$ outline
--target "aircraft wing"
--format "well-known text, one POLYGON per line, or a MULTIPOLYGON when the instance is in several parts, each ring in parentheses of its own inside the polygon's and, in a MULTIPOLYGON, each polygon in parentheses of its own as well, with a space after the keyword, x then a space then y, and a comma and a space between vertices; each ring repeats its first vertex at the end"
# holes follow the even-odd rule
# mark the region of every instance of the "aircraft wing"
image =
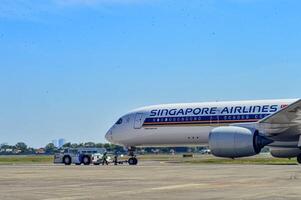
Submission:
POLYGON ((301 135, 301 99, 300 99, 295 102, 291 104, 277 112, 261 120, 257 123, 258 129, 266 135, 275 136, 287 133, 292 136, 293 135, 301 135))

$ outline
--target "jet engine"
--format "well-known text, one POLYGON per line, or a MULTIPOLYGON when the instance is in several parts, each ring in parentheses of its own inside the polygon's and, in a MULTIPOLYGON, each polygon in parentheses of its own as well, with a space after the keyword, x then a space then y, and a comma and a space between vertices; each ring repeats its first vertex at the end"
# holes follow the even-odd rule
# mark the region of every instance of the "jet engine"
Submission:
POLYGON ((236 158, 241 157, 252 156, 260 153, 261 149, 265 146, 273 142, 273 141, 263 136, 259 135, 258 131, 253 131, 249 129, 240 127, 229 126, 227 127, 219 127, 212 130, 209 135, 209 146, 212 154, 218 157, 236 158))
POLYGON ((299 156, 301 154, 301 150, 298 148, 272 148, 271 147, 270 152, 273 157, 282 158, 293 158, 299 156))

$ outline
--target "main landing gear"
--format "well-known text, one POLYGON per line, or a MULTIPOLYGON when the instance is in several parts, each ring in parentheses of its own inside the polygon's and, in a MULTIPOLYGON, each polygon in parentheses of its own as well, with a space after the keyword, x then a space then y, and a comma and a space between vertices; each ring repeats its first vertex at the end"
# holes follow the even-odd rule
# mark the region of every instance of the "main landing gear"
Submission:
POLYGON ((134 147, 129 147, 128 150, 130 158, 128 160, 128 164, 131 165, 137 165, 138 163, 138 159, 137 159, 135 154, 134 154, 136 150, 136 148, 134 147))

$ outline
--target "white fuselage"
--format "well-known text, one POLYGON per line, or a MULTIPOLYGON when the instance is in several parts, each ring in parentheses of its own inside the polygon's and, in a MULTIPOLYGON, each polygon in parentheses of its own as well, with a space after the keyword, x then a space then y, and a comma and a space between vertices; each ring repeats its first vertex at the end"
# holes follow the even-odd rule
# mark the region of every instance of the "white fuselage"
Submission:
POLYGON ((113 125, 106 135, 106 139, 113 143, 129 147, 134 146, 179 146, 208 145, 208 137, 211 130, 216 127, 233 125, 238 126, 244 126, 250 128, 255 128, 256 122, 276 112, 297 100, 295 99, 285 99, 283 100, 267 100, 245 101, 220 102, 202 103, 170 104, 145 107, 133 111, 121 117, 115 125, 113 125))

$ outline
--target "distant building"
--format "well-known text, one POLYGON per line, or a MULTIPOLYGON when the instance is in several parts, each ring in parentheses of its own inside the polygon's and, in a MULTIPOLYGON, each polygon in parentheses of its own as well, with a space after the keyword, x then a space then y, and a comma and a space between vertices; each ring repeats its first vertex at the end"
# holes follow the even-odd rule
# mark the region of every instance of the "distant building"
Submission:
POLYGON ((9 153, 13 152, 13 149, 5 149, 5 152, 9 153))
POLYGON ((66 140, 62 138, 61 137, 58 141, 58 148, 64 147, 63 146, 65 143, 66 145, 66 140))
POLYGON ((64 144, 66 144, 66 140, 62 138, 58 139, 51 140, 53 141, 51 142, 56 148, 60 148, 63 147, 64 144))
POLYGON ((35 153, 38 154, 45 154, 45 149, 43 148, 38 148, 40 149, 36 149, 35 153))
POLYGON ((13 152, 13 149, 8 149, 10 148, 4 149, 6 148, 1 148, 0 151, 2 153, 8 153, 13 152))

